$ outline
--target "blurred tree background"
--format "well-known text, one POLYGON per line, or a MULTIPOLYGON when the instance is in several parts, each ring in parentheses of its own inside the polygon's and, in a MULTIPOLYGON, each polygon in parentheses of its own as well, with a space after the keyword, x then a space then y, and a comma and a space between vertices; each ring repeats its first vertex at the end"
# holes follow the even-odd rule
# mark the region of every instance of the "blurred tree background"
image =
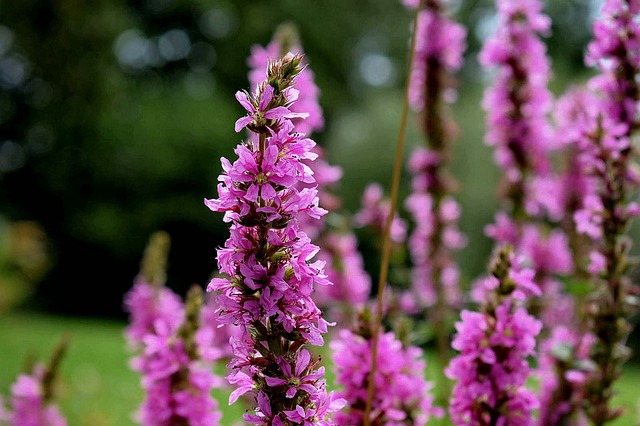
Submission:
MULTIPOLYGON (((122 295, 132 285, 146 241, 154 230, 165 229, 173 238, 167 284, 182 295, 193 282, 205 285, 216 266, 215 250, 229 235, 221 216, 206 209, 202 199, 215 197, 220 155, 229 157, 242 136, 233 132, 233 123, 243 112, 233 93, 248 86, 246 60, 253 44, 267 45, 276 27, 285 20, 297 26, 303 46, 321 91, 327 127, 313 138, 326 149, 329 161, 344 168, 344 177, 338 189, 346 211, 356 212, 364 185, 375 180, 388 187, 400 113, 412 13, 395 0, 248 0, 3 0, 0 9, 0 311, 19 304, 48 312, 123 318, 122 295)), ((453 111, 460 128, 452 166, 460 185, 459 198, 463 208, 461 227, 470 240, 460 259, 467 282, 483 272, 491 246, 482 229, 493 217, 497 204, 494 194, 498 173, 489 148, 483 143, 484 115, 479 102, 488 79, 475 60, 483 39, 495 28, 494 7, 490 0, 451 0, 454 16, 467 26, 469 33, 466 65, 459 76, 459 98, 453 111)), ((557 94, 591 75, 582 58, 600 2, 588 0, 547 0, 547 12, 553 20, 553 30, 547 40, 554 71, 551 89, 557 94)), ((407 152, 421 140, 415 126, 410 127, 407 152)), ((376 265, 366 264, 375 276, 376 265)))

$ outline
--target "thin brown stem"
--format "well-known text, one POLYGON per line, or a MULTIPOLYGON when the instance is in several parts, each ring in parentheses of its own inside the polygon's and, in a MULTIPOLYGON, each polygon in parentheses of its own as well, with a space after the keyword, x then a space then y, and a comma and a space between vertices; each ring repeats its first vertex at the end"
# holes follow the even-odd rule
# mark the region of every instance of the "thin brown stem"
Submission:
POLYGON ((401 173, 403 162, 403 152, 406 127, 409 107, 408 98, 410 73, 413 66, 416 36, 416 30, 418 22, 418 15, 422 7, 418 7, 414 18, 408 66, 406 76, 402 111, 397 141, 392 179, 390 199, 390 210, 386 221, 382 239, 382 257, 380 265, 377 300, 377 312, 372 327, 371 366, 368 377, 367 397, 364 415, 364 426, 371 426, 370 416, 375 388, 375 376, 377 352, 380 330, 382 323, 384 292, 386 285, 389 264, 391 243, 390 234, 391 226, 396 212, 401 173))

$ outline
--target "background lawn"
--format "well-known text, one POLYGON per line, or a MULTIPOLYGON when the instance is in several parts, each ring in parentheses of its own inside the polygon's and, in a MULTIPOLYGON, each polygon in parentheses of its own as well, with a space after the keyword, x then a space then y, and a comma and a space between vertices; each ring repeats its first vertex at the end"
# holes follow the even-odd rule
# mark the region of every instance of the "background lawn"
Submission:
MULTIPOLYGON (((66 317, 60 317, 24 312, 0 315, 0 393, 6 396, 11 384, 22 369, 26 359, 34 355, 39 361, 47 358, 62 335, 68 332, 71 338, 69 349, 62 363, 62 377, 59 383, 59 401, 70 426, 126 426, 135 424, 131 417, 142 397, 138 382, 138 376, 128 368, 129 353, 123 335, 124 322, 66 317)), ((613 426, 640 425, 640 366, 628 365, 623 378, 619 385, 617 403, 628 408, 628 414, 611 425, 613 426)), ((218 391, 216 395, 224 411, 223 425, 238 424, 242 410, 239 406, 227 407, 228 392, 218 391)), ((428 353, 429 377, 437 378, 437 364, 428 353)), ((445 420, 439 423, 433 420, 432 424, 449 424, 445 420)), ((329 373, 328 380, 331 387, 332 377, 329 373)), ((329 359, 326 353, 324 359, 329 359)))

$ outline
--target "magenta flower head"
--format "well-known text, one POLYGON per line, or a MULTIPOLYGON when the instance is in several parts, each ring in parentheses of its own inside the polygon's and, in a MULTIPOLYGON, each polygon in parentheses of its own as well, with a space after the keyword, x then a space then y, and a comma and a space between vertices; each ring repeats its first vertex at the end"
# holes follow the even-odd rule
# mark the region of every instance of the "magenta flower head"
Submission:
MULTIPOLYGON (((463 63, 463 54, 466 47, 466 29, 460 24, 447 17, 444 5, 445 1, 439 0, 424 1, 425 7, 419 11, 416 30, 416 41, 413 65, 410 76, 409 87, 409 102, 413 110, 418 111, 431 107, 428 102, 438 98, 449 103, 456 99, 457 95, 451 84, 453 80, 450 75, 460 70, 463 63)), ((418 1, 404 1, 405 6, 416 9, 419 5, 418 1)))
POLYGON ((543 426, 552 426, 562 424, 567 424, 579 426, 588 424, 587 419, 583 410, 587 379, 590 373, 595 367, 590 358, 590 351, 595 337, 589 333, 581 335, 570 329, 561 326, 553 329, 549 338, 543 342, 538 369, 538 373, 542 381, 540 392, 540 412, 538 425, 543 426))
POLYGON ((125 331, 129 344, 136 355, 131 361, 131 368, 141 375, 141 381, 146 397, 139 407, 135 418, 143 426, 172 426, 178 424, 187 424, 195 426, 215 426, 220 424, 221 414, 216 400, 211 397, 211 389, 220 386, 220 380, 213 372, 213 363, 224 355, 218 347, 214 329, 201 308, 203 304, 202 291, 199 286, 194 286, 189 293, 185 304, 180 297, 164 286, 169 245, 169 235, 161 231, 153 234, 145 251, 140 274, 136 278, 134 285, 125 296, 125 309, 130 315, 130 321, 125 331))
POLYGON ((2 420, 8 421, 7 425, 16 426, 66 426, 67 422, 54 400, 54 381, 58 376, 59 366, 68 345, 68 340, 65 336, 59 343, 47 363, 37 363, 33 368, 30 374, 20 374, 10 390, 11 395, 10 399, 11 409, 6 412, 0 399, 0 424, 5 424, 2 420))
POLYGON ((205 203, 212 211, 225 213, 224 220, 230 223, 230 237, 218 252, 218 268, 223 277, 213 279, 207 290, 217 292, 219 320, 227 327, 240 327, 240 338, 231 339, 234 356, 228 365, 231 370, 228 381, 237 386, 230 398, 230 404, 243 394, 256 398, 254 413, 245 415, 245 420, 257 425, 317 425, 330 423, 330 413, 335 405, 334 397, 326 392, 323 369, 303 346, 307 344, 322 345, 328 325, 311 297, 316 285, 331 285, 324 272, 324 262, 315 259, 319 249, 299 226, 303 217, 319 218, 327 212, 319 207, 317 190, 313 185, 298 189, 298 183, 314 184, 313 171, 302 161, 315 159, 316 155, 311 152, 316 143, 297 132, 291 120, 308 116, 307 112, 294 112, 299 93, 294 86, 303 58, 299 55, 289 53, 269 63, 264 79, 252 93, 238 92, 236 97, 248 113, 236 123, 237 131, 246 128, 250 133, 249 141, 237 146, 235 152, 238 157, 233 163, 223 157, 217 199, 206 199, 205 203))
MULTIPOLYGON (((424 426, 432 416, 439 417, 442 413, 440 409, 433 407, 432 384, 425 379, 425 367, 424 354, 420 348, 412 346, 404 346, 391 331, 380 335, 378 342, 374 397, 371 413, 371 425, 389 425, 424 426)), ((337 394, 346 400, 347 404, 344 410, 336 414, 336 423, 340 425, 363 425, 369 373, 371 365, 371 352, 372 340, 370 336, 364 336, 342 328, 331 343, 332 354, 337 384, 342 389, 337 394)))
MULTIPOLYGON (((361 208, 354 216, 354 225, 357 227, 369 227, 378 234, 382 235, 387 218, 391 209, 391 204, 384 196, 384 191, 382 186, 377 183, 371 183, 365 188, 361 198, 361 208)), ((390 233, 391 239, 394 243, 403 243, 407 235, 407 225, 405 221, 396 214, 392 221, 390 233)))
POLYGON ((302 56, 302 64, 304 68, 293 82, 293 88, 299 92, 299 97, 291 107, 292 111, 308 114, 305 118, 295 117, 291 119, 298 132, 307 135, 320 130, 324 127, 324 120, 323 111, 319 101, 320 90, 316 84, 314 74, 309 67, 300 42, 295 26, 290 23, 281 24, 275 31, 272 41, 266 46, 254 45, 251 49, 251 55, 248 60, 249 70, 249 83, 254 90, 264 79, 269 63, 280 58, 289 52, 302 56))
POLYGON ((627 231, 633 219, 640 213, 635 198, 640 182, 636 161, 636 152, 632 144, 640 124, 639 115, 640 87, 638 83, 640 72, 640 3, 635 0, 604 0, 600 18, 593 23, 594 38, 588 47, 587 64, 597 67, 599 73, 588 82, 598 98, 590 122, 583 130, 580 152, 585 170, 594 181, 593 192, 585 196, 582 207, 574 213, 577 231, 590 237, 593 243, 587 269, 591 274, 595 289, 588 301, 587 318, 590 330, 596 338, 590 355, 596 366, 588 378, 586 402, 587 414, 593 424, 603 424, 618 417, 622 410, 612 407, 613 386, 622 373, 622 367, 631 354, 626 342, 632 329, 629 319, 637 311, 638 293, 631 279, 631 267, 634 262, 629 259, 632 243, 627 231))
POLYGON ((543 325, 526 311, 525 304, 528 298, 540 295, 540 290, 533 280, 534 271, 520 267, 519 260, 508 246, 503 246, 496 253, 491 269, 491 275, 478 283, 474 293, 480 304, 480 312, 465 310, 461 312, 461 321, 456 324, 456 332, 452 345, 459 353, 450 363, 444 373, 456 382, 450 400, 449 412, 455 425, 530 425, 534 424, 533 411, 540 405, 535 395, 524 386, 530 372, 527 358, 535 354, 536 338, 543 325))
POLYGON ((44 369, 43 366, 37 366, 32 375, 23 374, 19 376, 17 380, 11 387, 11 402, 13 407, 13 411, 10 415, 10 425, 33 426, 66 426, 67 422, 56 405, 45 401, 43 390, 44 369))
POLYGON ((486 142, 495 148, 495 160, 504 171, 504 198, 512 204, 511 208, 520 214, 527 207, 527 214, 539 214, 540 208, 535 203, 527 202, 530 196, 528 187, 532 179, 545 178, 550 170, 548 152, 555 146, 547 116, 552 107, 552 97, 547 87, 550 71, 545 45, 537 36, 547 33, 550 27, 550 19, 542 13, 543 3, 539 0, 499 0, 497 4, 499 24, 496 33, 486 40, 479 57, 481 64, 487 69, 495 70, 494 84, 485 93, 483 105, 488 114, 486 142))
MULTIPOLYGON (((298 218, 300 228, 321 248, 317 258, 325 262, 325 271, 333 285, 317 287, 315 302, 324 309, 330 309, 324 313, 331 316, 342 315, 341 311, 361 305, 368 299, 370 288, 370 276, 365 272, 362 256, 357 249, 357 239, 351 230, 338 224, 348 221, 338 211, 342 204, 340 198, 332 192, 342 177, 343 172, 340 167, 331 165, 327 162, 325 152, 317 145, 312 148, 311 154, 301 162, 313 172, 314 180, 295 183, 296 189, 313 188, 317 190, 319 202, 333 217, 329 220, 303 215, 298 218)), ((296 132, 308 136, 313 132, 321 130, 324 125, 323 112, 319 102, 320 90, 314 81, 315 77, 304 57, 302 63, 305 67, 297 76, 293 82, 292 88, 298 91, 298 98, 290 107, 292 111, 308 113, 308 118, 291 118, 296 132)), ((249 76, 251 87, 257 88, 264 79, 269 63, 280 58, 289 51, 302 55, 302 49, 295 26, 290 23, 280 24, 275 32, 271 42, 265 47, 253 45, 248 63, 250 67, 249 76)))
POLYGON ((460 272, 454 253, 466 245, 465 238, 459 230, 460 207, 452 194, 458 186, 448 169, 452 144, 458 130, 448 108, 457 98, 455 73, 463 66, 463 54, 466 47, 466 29, 448 16, 447 2, 443 0, 402 1, 409 8, 419 8, 413 30, 414 54, 409 78, 408 101, 416 116, 423 134, 423 146, 417 146, 410 156, 408 166, 412 179, 412 192, 404 202, 414 224, 408 240, 408 247, 411 260, 411 280, 409 292, 403 297, 404 309, 411 313, 417 308, 424 311, 434 331, 439 356, 442 363, 448 362, 450 349, 449 340, 451 318, 456 314, 462 300, 459 284, 460 272), (406 300, 414 303, 405 304, 406 300))
POLYGON ((145 335, 141 352, 131 360, 131 368, 141 375, 141 382, 145 392, 145 399, 141 404, 135 416, 138 423, 144 426, 171 426, 177 424, 185 424, 201 426, 219 425, 221 417, 217 401, 211 397, 211 389, 220 386, 220 380, 213 372, 213 363, 222 356, 222 352, 210 344, 215 340, 210 339, 211 334, 202 322, 202 289, 195 285, 190 291, 182 311, 185 317, 178 328, 169 328, 169 323, 160 321, 156 323, 154 330, 145 335))

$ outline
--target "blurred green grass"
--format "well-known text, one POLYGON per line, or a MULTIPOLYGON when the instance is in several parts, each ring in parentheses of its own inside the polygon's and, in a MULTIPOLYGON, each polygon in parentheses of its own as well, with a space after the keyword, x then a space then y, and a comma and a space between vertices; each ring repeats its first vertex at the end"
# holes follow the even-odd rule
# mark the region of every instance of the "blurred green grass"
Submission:
MULTIPOLYGON (((22 369, 26 359, 34 357, 39 360, 47 359, 61 337, 66 333, 71 337, 70 344, 62 363, 59 384, 58 400, 70 426, 126 426, 135 424, 131 417, 142 397, 137 375, 128 368, 130 354, 122 334, 126 323, 121 321, 52 316, 39 313, 15 312, 0 315, 0 394, 7 396, 11 384, 22 369)), ((640 365, 627 365, 622 379, 618 384, 618 394, 616 404, 626 407, 629 413, 615 422, 611 426, 635 426, 640 424, 640 392, 638 388, 640 381, 640 365)), ((228 391, 216 391, 215 395, 224 411, 223 425, 236 425, 241 418, 242 408, 236 405, 232 407, 227 406, 228 391)), ((437 361, 432 353, 427 353, 428 376, 435 381, 439 374, 437 361)), ((327 378, 329 387, 332 388, 333 376, 328 370, 327 378)), ((449 424, 445 421, 434 421, 430 424, 449 424)), ((329 359, 329 354, 323 353, 325 362, 329 359)))

